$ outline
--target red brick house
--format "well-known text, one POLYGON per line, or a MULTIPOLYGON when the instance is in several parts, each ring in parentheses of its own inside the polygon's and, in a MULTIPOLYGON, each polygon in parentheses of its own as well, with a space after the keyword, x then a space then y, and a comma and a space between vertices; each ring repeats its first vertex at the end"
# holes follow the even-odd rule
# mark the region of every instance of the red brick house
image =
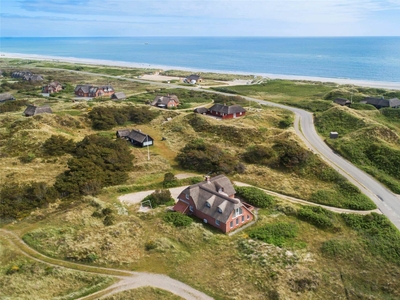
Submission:
POLYGON ((63 89, 62 85, 58 82, 56 81, 54 81, 42 87, 42 93, 50 94, 59 92, 60 91, 63 89))
POLYGON ((219 229, 223 232, 227 233, 238 228, 243 225, 250 222, 254 219, 253 211, 254 207, 234 197, 236 192, 229 178, 222 175, 211 178, 207 175, 205 181, 190 186, 183 190, 178 197, 178 201, 175 205, 173 209, 184 214, 193 215, 203 220, 203 222, 219 229))
POLYGON ((115 92, 112 86, 108 85, 102 86, 95 86, 89 85, 85 84, 87 85, 77 85, 74 91, 75 95, 79 97, 89 97, 93 98, 103 96, 110 96, 115 93, 115 92))
POLYGON ((229 106, 217 103, 213 105, 213 106, 209 108, 207 113, 211 115, 219 117, 223 119, 235 118, 245 116, 246 110, 242 107, 239 105, 233 105, 229 106))
POLYGON ((154 106, 162 108, 170 108, 177 107, 179 104, 179 100, 177 96, 175 95, 168 95, 166 96, 156 96, 151 105, 154 106))

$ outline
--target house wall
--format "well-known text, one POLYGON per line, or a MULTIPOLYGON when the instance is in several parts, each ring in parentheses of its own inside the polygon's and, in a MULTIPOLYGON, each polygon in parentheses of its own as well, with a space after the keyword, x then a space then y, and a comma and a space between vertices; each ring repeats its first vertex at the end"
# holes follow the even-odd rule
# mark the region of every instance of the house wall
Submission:
POLYGON ((242 214, 235 218, 233 217, 234 213, 232 212, 231 216, 230 216, 225 225, 226 227, 224 232, 229 232, 236 229, 245 224, 250 222, 254 219, 254 215, 244 206, 242 206, 242 214), (232 227, 230 226, 230 222, 233 222, 232 227), (244 221, 242 223, 242 217, 244 217, 244 221), (238 224, 237 222, 238 219, 238 224))
MULTIPOLYGON (((220 112, 210 111, 209 110, 209 114, 219 117, 221 117, 223 119, 230 119, 234 118, 234 114, 227 114, 223 115, 218 113, 220 112)), ((245 113, 247 112, 242 112, 241 114, 239 113, 236 114, 236 118, 245 116, 245 113)))

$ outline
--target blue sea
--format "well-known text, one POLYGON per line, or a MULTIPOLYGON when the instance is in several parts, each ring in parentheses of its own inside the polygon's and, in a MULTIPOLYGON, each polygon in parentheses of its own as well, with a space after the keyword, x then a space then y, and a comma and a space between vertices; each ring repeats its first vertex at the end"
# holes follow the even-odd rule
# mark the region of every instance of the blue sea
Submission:
POLYGON ((395 82, 400 82, 400 37, 359 37, 293 38, 249 37, 132 37, 112 38, 108 37, 70 38, 4 38, 0 39, 0 52, 44 55, 88 59, 96 59, 168 66, 187 69, 256 74, 272 74, 305 76, 395 82))

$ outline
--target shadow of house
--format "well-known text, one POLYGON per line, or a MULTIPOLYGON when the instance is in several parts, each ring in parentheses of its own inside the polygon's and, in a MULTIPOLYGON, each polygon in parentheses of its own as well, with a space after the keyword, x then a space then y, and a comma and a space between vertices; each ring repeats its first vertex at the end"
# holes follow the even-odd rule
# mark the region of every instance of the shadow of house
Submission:
POLYGON ((254 219, 253 211, 254 207, 234 197, 236 192, 229 178, 222 175, 211 178, 207 175, 205 181, 192 185, 183 190, 178 197, 178 201, 175 205, 173 209, 184 214, 193 215, 203 220, 204 223, 207 223, 225 233, 232 231, 250 222, 254 219))
POLYGON ((217 103, 208 109, 208 114, 225 119, 227 119, 241 117, 245 116, 246 111, 242 106, 238 105, 234 105, 228 106, 221 104, 217 103))
POLYGON ((44 106, 40 107, 32 105, 29 105, 25 110, 23 114, 27 117, 36 115, 46 113, 52 114, 52 111, 50 107, 48 106, 44 106))
POLYGON ((0 94, 0 102, 11 101, 11 100, 15 100, 15 96, 14 98, 11 94, 7 93, 4 93, 0 94))
POLYGON ((378 109, 385 108, 400 108, 400 101, 398 98, 386 99, 382 98, 366 97, 361 103, 369 104, 372 105, 378 109))
POLYGON ((177 107, 179 104, 179 100, 177 96, 175 95, 169 95, 165 96, 156 96, 154 100, 150 103, 150 105, 162 108, 170 108, 177 107))
POLYGON ((351 102, 350 100, 343 98, 336 98, 333 102, 342 106, 350 106, 351 102))
POLYGON ((131 144, 135 146, 142 147, 150 146, 154 145, 154 139, 140 130, 136 130, 122 129, 123 130, 118 130, 116 133, 117 138, 122 138, 128 140, 131 144))

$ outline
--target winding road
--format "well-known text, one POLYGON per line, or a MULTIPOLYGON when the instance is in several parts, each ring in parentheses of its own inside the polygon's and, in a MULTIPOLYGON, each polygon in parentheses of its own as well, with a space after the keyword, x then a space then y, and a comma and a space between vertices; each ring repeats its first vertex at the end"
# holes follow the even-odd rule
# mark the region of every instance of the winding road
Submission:
MULTIPOLYGON (((400 198, 379 182, 368 174, 358 168, 329 148, 318 134, 314 126, 313 114, 304 110, 247 96, 240 96, 249 101, 256 102, 262 105, 270 106, 292 111, 295 115, 295 129, 297 134, 309 148, 320 155, 327 163, 360 189, 362 192, 374 202, 382 213, 400 230, 400 198)), ((206 89, 200 89, 197 87, 177 85, 176 84, 155 82, 145 80, 125 78, 118 76, 107 75, 80 71, 70 71, 73 72, 101 76, 134 82, 138 82, 172 88, 180 88, 224 95, 227 96, 232 96, 232 94, 206 89)))

